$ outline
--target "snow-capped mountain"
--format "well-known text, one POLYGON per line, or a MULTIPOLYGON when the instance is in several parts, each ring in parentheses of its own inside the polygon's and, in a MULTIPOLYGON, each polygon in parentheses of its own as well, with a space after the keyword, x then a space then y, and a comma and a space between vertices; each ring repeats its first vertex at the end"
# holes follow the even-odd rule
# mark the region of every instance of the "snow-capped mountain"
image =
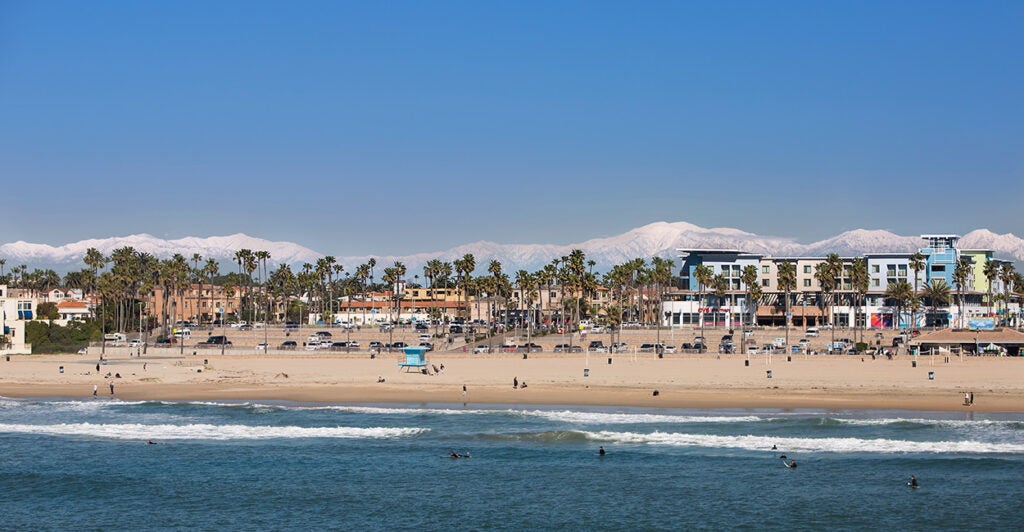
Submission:
MULTIPOLYGON (((498 259, 506 272, 521 269, 534 270, 577 249, 583 250, 588 258, 594 260, 599 271, 634 258, 658 256, 677 260, 679 248, 724 248, 780 257, 821 256, 831 253, 847 256, 884 252, 912 252, 924 244, 918 236, 901 236, 885 230, 852 230, 818 242, 803 244, 792 238, 760 235, 731 228, 704 228, 685 222, 655 222, 619 235, 565 245, 537 244, 503 244, 481 241, 435 252, 398 256, 374 256, 380 268, 399 260, 407 266, 411 278, 431 259, 450 261, 469 253, 475 257, 478 272, 485 271, 489 260, 498 259)), ((94 247, 106 254, 125 245, 164 259, 178 253, 190 258, 195 253, 220 261, 233 262, 234 253, 240 249, 269 250, 274 264, 314 263, 324 254, 291 242, 275 242, 241 234, 203 238, 196 237, 168 240, 142 234, 123 237, 88 240, 56 246, 16 242, 0 246, 0 258, 7 259, 7 265, 25 264, 33 268, 53 268, 65 271, 82 267, 82 260, 88 248, 94 247)), ((997 257, 1024 261, 1024 240, 1012 234, 997 234, 984 229, 968 232, 959 242, 962 249, 993 249, 997 257)), ((349 272, 371 256, 347 256, 329 249, 349 272)))
POLYGON ((81 262, 89 248, 94 248, 108 256, 113 250, 128 246, 140 252, 150 253, 158 258, 168 258, 179 252, 189 260, 197 252, 204 260, 210 258, 220 261, 233 261, 234 254, 238 249, 269 250, 275 263, 290 263, 312 262, 322 255, 308 248, 289 242, 276 242, 241 234, 203 238, 195 237, 167 240, 144 234, 85 240, 58 246, 28 243, 22 241, 0 245, 0 258, 6 259, 8 264, 25 264, 31 267, 56 267, 62 269, 74 269, 85 266, 81 262))

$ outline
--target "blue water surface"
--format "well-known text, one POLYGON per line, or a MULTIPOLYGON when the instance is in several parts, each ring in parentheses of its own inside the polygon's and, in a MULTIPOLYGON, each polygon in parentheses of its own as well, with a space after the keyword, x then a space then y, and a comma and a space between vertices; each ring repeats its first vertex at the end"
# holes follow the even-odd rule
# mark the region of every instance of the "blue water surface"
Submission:
POLYGON ((1019 501, 1024 494, 1024 422, 1019 414, 993 414, 855 411, 693 410, 483 405, 326 405, 283 403, 127 402, 112 400, 0 400, 0 517, 3 530, 68 529, 394 529, 398 528, 658 530, 743 528, 754 529, 967 529, 1024 527, 1019 501), (781 453, 798 461, 797 469, 784 468, 781 453), (920 489, 906 487, 911 473, 919 478, 920 489), (452 450, 472 458, 447 458, 452 450))

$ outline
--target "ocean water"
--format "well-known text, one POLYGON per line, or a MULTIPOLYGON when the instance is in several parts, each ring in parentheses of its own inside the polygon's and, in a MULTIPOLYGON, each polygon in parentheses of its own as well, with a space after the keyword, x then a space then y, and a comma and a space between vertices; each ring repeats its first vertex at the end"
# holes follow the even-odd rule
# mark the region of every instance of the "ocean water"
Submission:
POLYGON ((460 529, 669 530, 692 529, 1024 529, 1024 420, 1020 414, 865 411, 684 410, 443 404, 363 406, 283 403, 129 402, 100 400, 0 400, 0 527, 4 530, 232 529, 460 529), (781 453, 799 462, 796 470, 783 467, 781 453), (451 450, 472 455, 470 459, 448 459, 451 450), (911 473, 919 479, 920 489, 906 487, 911 473))

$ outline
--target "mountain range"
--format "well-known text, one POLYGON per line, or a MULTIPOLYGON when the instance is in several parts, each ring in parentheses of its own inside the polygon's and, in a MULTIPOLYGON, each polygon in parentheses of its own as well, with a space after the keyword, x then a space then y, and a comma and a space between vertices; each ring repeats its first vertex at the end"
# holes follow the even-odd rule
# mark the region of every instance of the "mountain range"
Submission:
MULTIPOLYGON (((564 245, 540 244, 504 244, 482 241, 462 245, 442 251, 399 256, 374 256, 380 268, 399 260, 408 267, 411 277, 430 259, 452 260, 468 253, 475 255, 478 273, 493 259, 501 261, 504 271, 533 270, 569 253, 573 249, 582 249, 588 258, 596 262, 598 271, 634 258, 659 256, 679 261, 677 250, 681 248, 726 248, 779 257, 823 256, 831 252, 846 256, 886 252, 913 252, 924 244, 919 236, 903 236, 884 230, 851 230, 821 241, 804 244, 792 238, 759 235, 732 228, 705 228, 684 222, 655 222, 615 236, 564 245)), ((58 246, 17 242, 0 245, 0 256, 8 265, 25 264, 32 268, 52 268, 61 272, 81 268, 86 250, 93 247, 106 254, 125 245, 163 259, 179 253, 190 259, 195 252, 205 259, 213 258, 225 264, 234 263, 233 254, 240 249, 265 250, 271 253, 272 263, 297 265, 314 262, 325 254, 291 242, 272 241, 242 234, 202 238, 195 237, 167 240, 144 234, 85 240, 58 246)), ((992 249, 997 257, 1024 262, 1024 240, 1010 233, 997 234, 985 229, 977 229, 963 235, 958 245, 963 249, 992 249)), ((356 265, 367 261, 371 256, 347 256, 332 250, 339 263, 352 272, 356 265)))

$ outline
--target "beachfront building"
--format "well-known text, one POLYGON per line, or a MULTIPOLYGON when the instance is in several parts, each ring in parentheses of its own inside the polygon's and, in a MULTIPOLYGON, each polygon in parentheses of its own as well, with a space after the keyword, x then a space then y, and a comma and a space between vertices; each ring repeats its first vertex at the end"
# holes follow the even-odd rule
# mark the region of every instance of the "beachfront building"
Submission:
POLYGON ((211 323, 222 318, 238 317, 241 308, 245 288, 240 286, 224 286, 194 283, 180 294, 176 292, 165 294, 163 287, 156 287, 143 295, 146 315, 166 319, 172 323, 180 321, 194 321, 201 324, 211 323))
POLYGON ((667 316, 662 324, 668 326, 737 326, 741 323, 754 323, 764 326, 783 326, 787 320, 786 299, 778 280, 780 264, 793 263, 795 284, 789 298, 789 322, 795 327, 807 327, 827 324, 874 328, 944 326, 968 322, 970 318, 999 314, 998 321, 1012 325, 1020 322, 1020 304, 998 276, 990 281, 984 274, 986 264, 1006 262, 993 258, 990 250, 961 251, 955 247, 958 235, 922 235, 926 245, 919 250, 925 261, 923 270, 913 271, 912 253, 870 253, 860 257, 840 257, 842 265, 835 289, 830 295, 824 293, 815 273, 826 257, 767 257, 732 249, 680 249, 682 289, 671 292, 662 307, 667 316), (888 290, 898 283, 905 282, 912 288, 917 273, 918 297, 930 283, 940 281, 950 288, 949 300, 943 304, 932 306, 929 301, 915 308, 909 301, 898 302, 889 297, 888 290), (761 297, 755 302, 747 302, 747 289, 738 278, 748 264, 756 264, 761 297), (862 299, 855 291, 850 273, 857 258, 865 260, 868 271, 868 288, 862 299), (966 286, 956 287, 954 273, 961 256, 973 264, 966 286), (696 277, 697 267, 706 266, 714 276, 722 276, 717 282, 700 283, 696 277), (992 303, 984 298, 989 291, 1001 309, 991 310, 992 303))
POLYGON ((31 344, 25 344, 25 326, 27 322, 35 318, 37 301, 35 298, 19 294, 18 291, 10 291, 7 285, 0 285, 0 310, 2 310, 2 341, 0 341, 0 354, 8 355, 13 354, 31 354, 31 344))
POLYGON ((954 286, 953 275, 960 255, 956 245, 960 237, 952 234, 933 234, 920 236, 928 244, 918 251, 926 257, 927 282, 941 279, 949 286, 954 286))

